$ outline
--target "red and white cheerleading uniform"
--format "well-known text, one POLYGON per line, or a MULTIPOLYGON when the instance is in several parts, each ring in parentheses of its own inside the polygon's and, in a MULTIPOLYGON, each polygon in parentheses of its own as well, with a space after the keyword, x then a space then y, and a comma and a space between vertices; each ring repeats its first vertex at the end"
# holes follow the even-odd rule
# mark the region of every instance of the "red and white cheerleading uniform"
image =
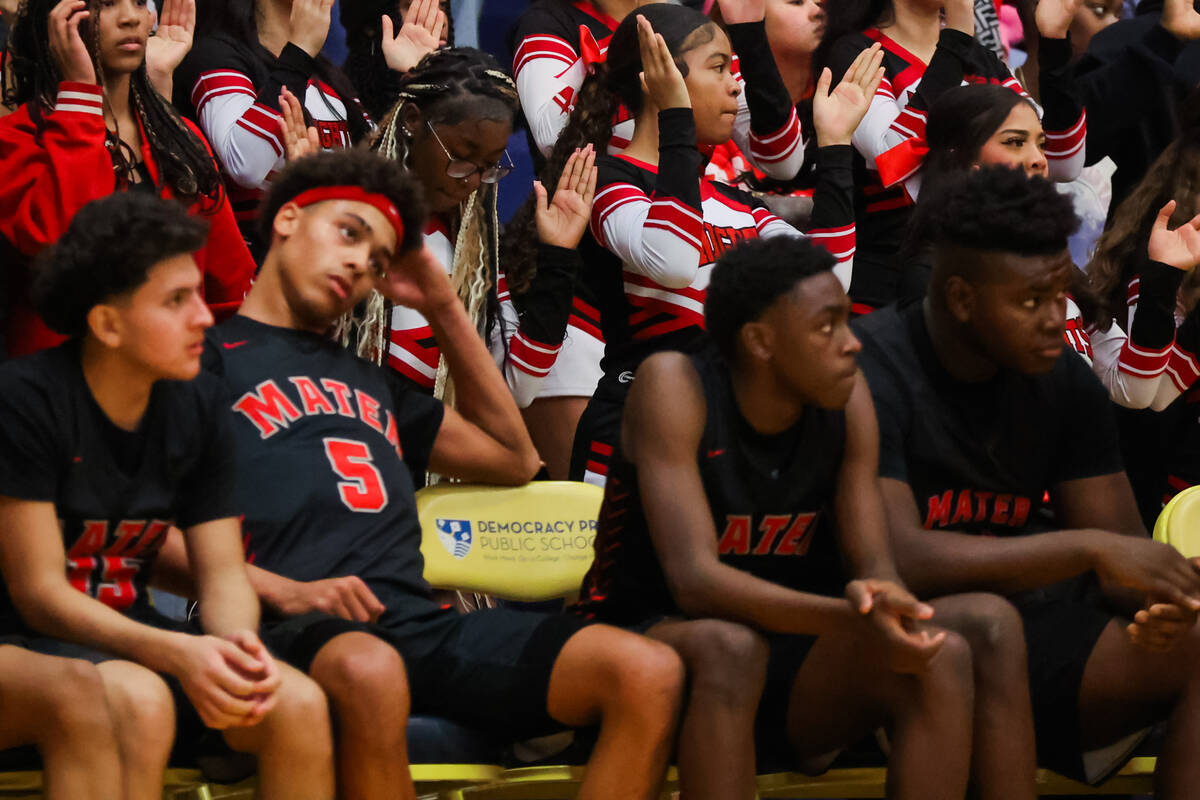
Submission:
MULTIPOLYGON (((604 56, 612 34, 620 23, 585 0, 539 0, 524 13, 518 23, 513 70, 527 123, 538 151, 547 156, 568 120, 577 92, 586 77, 588 62, 604 56)), ((751 158, 756 166, 772 177, 789 180, 803 164, 804 151, 799 120, 791 104, 757 103, 755 95, 764 70, 776 71, 762 21, 727 26, 734 55, 732 70, 742 88, 733 138, 739 148, 751 158)), ((616 116, 608 152, 615 153, 630 144, 635 120, 623 106, 616 116)))
MULTIPOLYGON (((961 31, 943 28, 934 54, 927 65, 881 31, 874 28, 842 37, 832 48, 829 65, 835 75, 842 75, 859 53, 877 43, 883 46, 885 75, 865 116, 852 137, 856 152, 856 215, 859 233, 859 270, 850 296, 857 302, 875 308, 897 299, 898 267, 895 256, 903 243, 909 217, 919 191, 928 111, 945 92, 963 84, 984 83, 1003 85, 1027 98, 1027 94, 998 55, 961 31)), ((1070 47, 1066 39, 1042 39, 1039 47, 1040 83, 1049 176, 1062 182, 1075 179, 1085 163, 1086 113, 1069 77, 1070 47)))
MULTIPOLYGON (((579 270, 579 256, 574 250, 539 244, 537 272, 526 292, 515 299, 510 296, 504 274, 498 275, 496 289, 500 313, 489 334, 489 347, 519 407, 525 408, 536 397, 562 349, 575 281, 579 270)), ((420 388, 432 392, 435 386, 440 350, 428 321, 415 309, 395 305, 391 315, 387 363, 420 388)), ((451 275, 454 255, 454 245, 447 223, 435 214, 429 220, 424 231, 424 243, 451 275)))
POLYGON ((176 73, 175 105, 186 115, 196 120, 211 142, 227 181, 236 217, 251 241, 255 238, 252 228, 262 195, 273 174, 284 167, 285 154, 279 97, 285 85, 302 103, 318 132, 323 149, 346 148, 352 146, 347 104, 334 88, 321 80, 319 62, 293 43, 286 44, 277 59, 259 45, 252 47, 224 33, 199 39, 176 73))
MULTIPOLYGON (((118 181, 109 149, 103 109, 103 89, 99 85, 67 82, 60 83, 55 105, 44 117, 44 129, 39 133, 26 104, 0 120, 0 233, 23 258, 10 267, 10 305, 5 323, 5 348, 12 358, 62 343, 63 337, 50 330, 32 309, 28 295, 32 277, 29 267, 34 257, 61 237, 75 214, 87 203, 131 187, 118 181)), ((203 289, 206 302, 219 319, 232 315, 240 305, 253 279, 255 265, 239 231, 224 193, 214 211, 202 201, 192 205, 188 213, 203 217, 210 225, 206 246, 193 255, 204 276, 203 289)), ((161 178, 143 129, 141 155, 152 182, 157 186, 161 178)), ((185 120, 190 130, 204 143, 202 133, 185 120)), ((172 197, 171 187, 162 187, 161 195, 172 197)))
POLYGON ((1185 272, 1161 263, 1145 260, 1127 282, 1127 309, 1124 321, 1114 320, 1107 332, 1085 324, 1078 306, 1069 298, 1065 334, 1067 343, 1089 362, 1115 402, 1129 408, 1163 410, 1200 377, 1200 359, 1197 355, 1197 320, 1191 319, 1177 329, 1175 313, 1176 296, 1185 272))

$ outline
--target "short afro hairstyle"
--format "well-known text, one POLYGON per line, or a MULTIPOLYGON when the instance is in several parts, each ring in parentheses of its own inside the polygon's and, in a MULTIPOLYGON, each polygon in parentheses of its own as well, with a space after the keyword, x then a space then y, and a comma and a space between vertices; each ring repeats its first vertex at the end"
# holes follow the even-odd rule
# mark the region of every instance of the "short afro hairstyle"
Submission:
POLYGON ((386 196, 398 208, 404 227, 403 240, 398 243, 398 254, 420 247, 427 213, 421 190, 416 178, 410 175, 400 163, 365 149, 344 149, 333 151, 325 151, 293 161, 273 179, 260 208, 260 231, 266 243, 272 240, 274 219, 282 207, 301 194, 311 189, 330 186, 357 186, 368 192, 386 196))
POLYGON ((145 282, 151 268, 164 260, 201 249, 207 241, 208 225, 204 219, 190 215, 180 202, 141 192, 118 192, 88 204, 77 212, 66 231, 55 245, 43 251, 38 258, 31 295, 34 308, 51 329, 70 338, 83 336, 88 330, 87 316, 93 307, 135 290, 145 282))
POLYGON ((940 181, 936 192, 922 193, 912 223, 915 233, 923 242, 937 246, 949 246, 972 250, 1011 253, 1027 256, 1046 255, 1065 250, 1079 223, 1070 198, 1058 192, 1050 181, 1040 177, 1028 178, 1022 169, 999 166, 986 166, 976 169, 960 170, 940 181))
POLYGON ((723 357, 731 364, 736 360, 738 335, 744 325, 757 319, 779 298, 789 292, 801 281, 831 269, 835 263, 833 255, 806 239, 790 236, 751 239, 725 252, 716 263, 712 272, 705 305, 705 321, 709 336, 723 357))

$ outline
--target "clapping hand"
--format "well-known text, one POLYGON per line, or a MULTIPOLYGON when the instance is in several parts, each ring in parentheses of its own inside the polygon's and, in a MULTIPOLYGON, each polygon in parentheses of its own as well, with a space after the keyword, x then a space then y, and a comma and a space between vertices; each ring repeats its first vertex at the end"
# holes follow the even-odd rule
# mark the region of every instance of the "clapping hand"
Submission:
POLYGON ((282 116, 280 122, 285 144, 285 157, 288 162, 321 151, 318 128, 306 125, 303 107, 298 99, 285 85, 279 98, 282 116))
POLYGON ((1149 258, 1183 271, 1190 271, 1200 263, 1200 214, 1172 230, 1168 229, 1169 220, 1176 208, 1176 201, 1170 200, 1161 209, 1153 225, 1147 248, 1149 258))
POLYGON ((643 71, 641 77, 643 93, 648 95, 658 110, 674 108, 691 108, 691 101, 684 79, 673 58, 665 41, 661 35, 654 32, 650 22, 640 15, 636 18, 643 71))
POLYGON ((819 146, 850 144, 852 136, 868 110, 884 74, 882 64, 883 52, 878 43, 860 53, 847 70, 844 77, 831 92, 831 73, 828 67, 824 69, 818 81, 813 98, 813 118, 819 146))
POLYGON ((426 55, 445 43, 446 15, 439 7, 439 0, 413 0, 403 17, 402 25, 399 31, 393 36, 393 24, 390 16, 382 15, 382 49, 388 68, 400 72, 408 72, 426 55))
POLYGON ((147 42, 146 59, 147 72, 156 90, 165 97, 170 98, 173 86, 173 74, 192 47, 196 20, 196 0, 164 0, 159 18, 157 29, 147 42))
POLYGON ((582 150, 576 149, 563 168, 553 198, 549 198, 546 188, 538 181, 533 182, 536 196, 536 224, 539 241, 545 244, 572 249, 576 247, 588 225, 597 176, 594 151, 590 143, 582 150))

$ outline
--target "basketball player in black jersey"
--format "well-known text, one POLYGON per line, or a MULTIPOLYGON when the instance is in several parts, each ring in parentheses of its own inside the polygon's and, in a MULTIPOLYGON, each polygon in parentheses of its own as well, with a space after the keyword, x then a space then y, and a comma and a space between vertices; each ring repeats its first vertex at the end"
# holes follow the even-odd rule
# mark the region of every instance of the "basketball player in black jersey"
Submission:
POLYGON ((206 225, 173 202, 142 193, 118 193, 84 207, 39 265, 35 307, 51 328, 71 338, 64 345, 0 365, 0 563, 6 592, 0 593, 0 632, 25 635, 28 648, 97 662, 105 690, 92 701, 111 705, 123 769, 123 797, 129 800, 161 798, 163 772, 176 733, 187 748, 206 726, 223 730, 229 745, 258 755, 261 798, 333 798, 332 741, 325 698, 312 680, 287 665, 277 664, 257 637, 259 607, 242 565, 240 528, 231 489, 232 439, 220 405, 221 385, 210 375, 198 375, 204 331, 213 321, 201 295, 202 276, 191 254, 204 244, 206 225), (169 526, 179 525, 195 567, 202 629, 164 618, 152 608, 146 587, 148 573, 169 526))
POLYGON ((568 614, 547 615, 494 607, 463 615, 435 601, 424 578, 414 492, 427 470, 476 482, 519 485, 531 478, 540 463, 506 384, 437 258, 420 245, 424 215, 417 187, 398 163, 368 152, 342 151, 298 159, 273 181, 262 215, 273 242, 258 278, 238 315, 209 333, 205 366, 226 382, 226 408, 238 442, 239 495, 245 500, 250 579, 269 612, 263 637, 273 650, 314 677, 330 696, 337 726, 340 793, 359 798, 414 797, 407 769, 405 732, 409 711, 446 717, 516 739, 571 726, 601 725, 580 797, 656 798, 668 755, 682 684, 682 666, 673 650, 657 642, 568 614), (357 358, 328 337, 333 324, 375 288, 428 319, 449 368, 456 404, 450 407, 416 389, 397 373, 357 358))
MULTIPOLYGON (((697 797, 717 780, 721 797, 753 797, 753 722, 757 703, 759 751, 786 739, 807 768, 822 768, 839 749, 882 723, 891 729, 889 797, 961 798, 968 777, 972 735, 972 654, 967 639, 927 624, 935 609, 913 600, 891 566, 875 475, 877 451, 874 411, 854 358, 860 346, 848 328, 849 301, 832 271, 833 257, 800 240, 780 238, 747 243, 722 256, 714 272, 704 315, 715 349, 694 357, 669 352, 649 358, 639 369, 624 417, 620 456, 610 475, 596 539, 596 562, 585 580, 580 609, 607 621, 636 627, 679 648, 693 682, 680 742, 681 781, 697 797), (704 678, 714 657, 694 641, 716 619, 751 627, 765 637, 770 651, 725 671, 717 688, 704 678)), ((1019 622, 998 597, 979 595, 936 600, 937 617, 973 619, 1014 657, 981 653, 980 660, 1005 661, 1019 699, 1023 676, 1019 622)), ((1006 775, 977 774, 980 783, 1007 784, 1013 798, 1031 794, 1032 773, 1023 787, 1006 775)), ((996 675, 982 675, 979 692, 995 691, 996 675)), ((1022 734, 1018 729, 986 731, 988 739, 1022 734)))
POLYGON ((1040 763, 1080 779, 1098 781, 1122 764, 1148 725, 1169 721, 1156 778, 1156 798, 1194 798, 1200 779, 1200 634, 1194 623, 1200 604, 1200 573, 1179 553, 1146 537, 1120 457, 1113 413, 1106 391, 1084 361, 1063 344, 1066 293, 1073 277, 1067 238, 1077 225, 1071 203, 1046 181, 996 166, 961 174, 935 196, 921 198, 935 245, 932 277, 924 302, 877 312, 855 323, 864 348, 861 360, 879 414, 881 483, 896 560, 904 578, 921 596, 953 591, 994 591, 1008 596, 1022 614, 1028 650, 1028 667, 1040 763))

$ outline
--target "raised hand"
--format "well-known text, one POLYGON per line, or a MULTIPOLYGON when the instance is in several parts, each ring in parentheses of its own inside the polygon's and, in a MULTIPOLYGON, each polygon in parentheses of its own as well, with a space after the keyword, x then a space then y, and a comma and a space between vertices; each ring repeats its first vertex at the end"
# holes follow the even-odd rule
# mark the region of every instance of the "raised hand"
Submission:
POLYGON ((412 69, 423 57, 443 44, 446 26, 446 16, 439 6, 439 0, 414 0, 404 14, 401 29, 393 37, 393 23, 389 15, 382 16, 382 49, 388 68, 400 72, 406 72, 412 69))
POLYGON ((1038 0, 1035 12, 1035 20, 1040 37, 1054 39, 1061 39, 1066 38, 1070 25, 1081 5, 1081 0, 1038 0))
POLYGON ((282 115, 280 123, 285 143, 285 157, 288 162, 319 152, 321 147, 317 128, 306 125, 303 107, 297 97, 285 86, 279 98, 282 115))
POLYGON ((975 31, 974 0, 945 0, 943 8, 945 17, 946 27, 960 31, 970 36, 974 36, 975 31))
POLYGON ((864 579, 852 581, 847 585, 845 594, 851 606, 869 626, 864 633, 871 637, 881 637, 889 666, 893 671, 910 674, 921 672, 941 648, 946 638, 944 630, 933 634, 919 623, 932 617, 933 608, 918 601, 907 591, 891 581, 864 579))
POLYGON ((156 31, 147 41, 146 64, 148 75, 156 90, 169 100, 172 93, 174 72, 192 47, 196 20, 196 0, 165 0, 162 6, 156 31))
POLYGON ((765 0, 718 0, 722 18, 726 24, 733 24, 762 21, 765 16, 765 0))
POLYGON ((637 21, 639 42, 643 70, 641 77, 643 93, 648 95, 658 110, 674 108, 691 108, 691 100, 683 77, 675 63, 662 36, 654 32, 650 23, 639 14, 637 21))
POLYGON ((1165 0, 1161 17, 1161 25, 1176 38, 1185 41, 1192 41, 1200 38, 1200 13, 1197 13, 1192 0, 1165 0))
POLYGON ((1176 201, 1170 200, 1160 211, 1153 225, 1147 248, 1150 259, 1163 263, 1183 271, 1190 271, 1200 263, 1200 214, 1173 230, 1168 229, 1169 220, 1176 208, 1176 201))
POLYGON ((548 196, 547 191, 540 181, 535 181, 536 207, 535 218, 539 241, 545 244, 572 249, 576 247, 588 225, 597 176, 594 151, 590 143, 582 150, 576 149, 563 168, 552 201, 548 196))
POLYGON ((331 22, 331 13, 334 0, 293 0, 290 15, 290 31, 289 40, 314 58, 319 54, 326 40, 331 22))
POLYGON ((79 28, 81 23, 90 17, 90 12, 86 10, 87 4, 84 0, 61 0, 51 11, 48 19, 50 51, 62 81, 96 84, 97 80, 94 64, 80 33, 79 28))
POLYGON ((830 92, 831 71, 825 68, 819 78, 813 97, 813 118, 819 146, 825 146, 851 143, 852 136, 868 110, 884 74, 882 66, 883 52, 879 44, 874 44, 871 48, 861 51, 847 70, 841 82, 830 92))

